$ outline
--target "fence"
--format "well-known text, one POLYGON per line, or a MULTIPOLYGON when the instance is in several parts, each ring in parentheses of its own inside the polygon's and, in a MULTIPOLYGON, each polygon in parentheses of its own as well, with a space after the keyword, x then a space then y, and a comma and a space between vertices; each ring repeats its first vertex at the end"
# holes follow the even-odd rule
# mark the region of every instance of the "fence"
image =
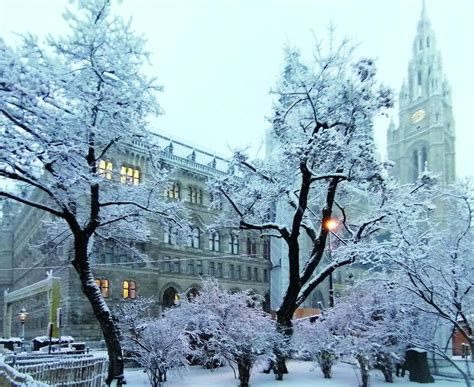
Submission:
POLYGON ((7 364, 4 363, 2 359, 0 359, 0 387, 23 387, 27 386, 36 387, 48 387, 48 384, 36 381, 29 375, 18 372, 17 370, 7 364))
POLYGON ((58 356, 48 355, 40 356, 18 356, 14 359, 10 359, 16 370, 21 373, 30 375, 35 381, 39 381, 47 385, 54 386, 97 387, 101 387, 104 383, 107 372, 108 361, 106 356, 81 355, 79 356, 70 356, 64 355, 58 356))

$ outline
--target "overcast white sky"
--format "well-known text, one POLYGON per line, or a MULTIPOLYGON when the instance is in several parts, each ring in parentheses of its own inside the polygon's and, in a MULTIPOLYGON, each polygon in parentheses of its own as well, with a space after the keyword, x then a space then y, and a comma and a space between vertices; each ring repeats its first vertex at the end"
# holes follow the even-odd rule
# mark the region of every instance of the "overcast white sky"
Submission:
MULTIPOLYGON (((339 34, 353 38, 360 43, 358 54, 377 58, 380 78, 397 92, 406 73, 422 0, 232 0, 125 0, 114 7, 120 14, 133 17, 133 27, 147 37, 152 63, 151 71, 165 88, 158 98, 165 114, 154 124, 160 131, 222 154, 228 153, 228 148, 250 145, 256 150, 262 142, 268 123, 264 117, 270 114, 272 97, 268 93, 277 79, 282 63, 282 48, 286 42, 301 48, 304 55, 310 55, 313 36, 324 37, 329 22, 336 25, 339 34)), ((457 140, 457 176, 474 175, 474 130, 470 115, 474 107, 474 74, 473 70, 474 0, 426 0, 427 10, 436 34, 438 48, 441 49, 444 70, 452 87, 457 140)), ((12 32, 31 32, 41 35, 48 33, 55 35, 64 31, 65 25, 61 15, 67 0, 0 0, 0 34, 10 42, 14 40, 12 32)), ((377 121, 376 136, 381 153, 385 153, 386 121, 377 121)), ((396 120, 397 110, 390 112, 396 120)))

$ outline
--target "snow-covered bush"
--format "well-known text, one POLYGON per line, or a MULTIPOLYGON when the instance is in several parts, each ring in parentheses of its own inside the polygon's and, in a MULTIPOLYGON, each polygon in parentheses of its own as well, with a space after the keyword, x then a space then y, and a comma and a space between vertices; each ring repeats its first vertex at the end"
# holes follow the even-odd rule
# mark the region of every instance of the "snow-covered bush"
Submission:
POLYGON ((186 323, 186 329, 189 334, 193 333, 193 340, 202 337, 206 337, 206 351, 214 356, 221 356, 237 367, 241 387, 245 387, 249 385, 250 372, 257 360, 265 358, 272 357, 274 348, 281 345, 282 336, 276 331, 276 325, 269 315, 263 312, 255 296, 242 292, 232 293, 222 288, 216 280, 205 280, 199 294, 192 298, 184 297, 179 307, 169 312, 176 319, 186 323))
POLYGON ((329 325, 327 320, 323 319, 319 319, 312 323, 308 320, 295 323, 295 330, 294 343, 299 349, 304 351, 309 354, 311 360, 315 361, 321 370, 325 378, 332 378, 332 367, 339 358, 337 348, 338 339, 329 325))
POLYGON ((178 369, 188 365, 187 358, 192 352, 188 338, 182 326, 182 321, 177 320, 171 310, 164 312, 161 318, 146 318, 147 311, 153 303, 152 299, 139 299, 135 302, 123 304, 120 311, 120 318, 122 330, 122 339, 124 350, 139 364, 143 367, 148 376, 150 383, 153 387, 162 385, 166 380, 167 372, 171 369, 178 369))

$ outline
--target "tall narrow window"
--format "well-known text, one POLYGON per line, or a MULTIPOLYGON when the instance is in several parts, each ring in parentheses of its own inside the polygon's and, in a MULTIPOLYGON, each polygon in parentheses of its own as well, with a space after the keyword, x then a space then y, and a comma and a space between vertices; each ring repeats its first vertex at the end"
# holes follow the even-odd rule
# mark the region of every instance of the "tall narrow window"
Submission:
POLYGON ((121 169, 121 173, 120 180, 122 184, 137 185, 139 184, 140 180, 140 171, 137 169, 133 167, 122 166, 121 169))
POLYGON ((197 260, 196 263, 196 274, 199 275, 203 275, 202 266, 202 260, 197 260))
POLYGON ((100 279, 95 279, 95 282, 96 284, 99 288, 101 293, 104 298, 108 298, 110 294, 109 287, 109 280, 107 279, 102 279, 104 278, 100 279))
POLYGON ((238 236, 233 233, 232 232, 229 236, 228 245, 228 252, 232 254, 239 254, 239 240, 238 236))
POLYGON ((208 274, 213 277, 215 276, 215 263, 213 262, 209 262, 208 274))
POLYGON ((175 228, 171 226, 167 226, 169 227, 165 228, 164 235, 164 242, 171 245, 176 245, 177 243, 177 238, 178 234, 176 228, 175 228))
POLYGON ((209 234, 209 250, 214 251, 220 251, 220 236, 219 232, 216 231, 209 234))
POLYGON ((268 237, 264 237, 263 242, 263 258, 269 260, 271 257, 270 251, 271 253, 270 246, 271 248, 270 238, 268 237))
POLYGON ((255 240, 251 238, 247 238, 247 255, 252 256, 256 256, 256 242, 255 240))
POLYGON ((136 282, 133 280, 124 280, 123 283, 123 292, 122 297, 126 299, 135 299, 136 297, 136 282))
POLYGON ((200 229, 196 227, 191 227, 190 233, 189 233, 187 242, 187 246, 189 247, 196 248, 200 248, 200 229))
POLYGON ((100 160, 99 165, 99 175, 108 180, 111 180, 112 178, 112 174, 113 166, 112 162, 105 160, 100 160))

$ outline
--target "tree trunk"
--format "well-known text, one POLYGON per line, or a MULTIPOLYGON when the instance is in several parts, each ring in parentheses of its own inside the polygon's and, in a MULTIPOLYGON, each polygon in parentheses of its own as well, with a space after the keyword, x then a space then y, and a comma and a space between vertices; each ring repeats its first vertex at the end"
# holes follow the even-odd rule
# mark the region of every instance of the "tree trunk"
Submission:
POLYGON ((82 241, 76 238, 75 245, 75 258, 72 263, 80 279, 83 292, 89 301, 92 307, 95 316, 100 325, 107 349, 109 362, 108 369, 108 375, 105 381, 107 385, 111 384, 113 380, 117 380, 117 385, 121 386, 124 382, 123 368, 124 368, 120 338, 120 332, 118 326, 105 302, 100 290, 95 283, 88 259, 87 250, 88 238, 83 238, 82 241))
POLYGON ((386 353, 380 353, 378 354, 377 355, 377 359, 376 368, 380 369, 384 376, 385 382, 392 383, 393 383, 393 375, 394 367, 389 355, 386 353))
MULTIPOLYGON (((290 340, 293 333, 292 323, 291 319, 293 315, 294 311, 289 312, 284 309, 280 308, 277 312, 277 326, 278 330, 286 336, 287 340, 290 340)), ((274 373, 277 380, 283 380, 283 375, 289 373, 286 364, 286 359, 285 355, 279 348, 275 348, 274 352, 276 359, 273 366, 274 373)))
POLYGON ((362 355, 358 355, 357 354, 356 359, 359 365, 361 377, 361 387, 368 387, 369 385, 369 375, 370 377, 369 370, 369 366, 367 357, 362 355))
POLYGON ((239 387, 249 387, 250 372, 252 367, 252 363, 250 361, 243 359, 238 359, 237 362, 239 378, 239 383, 240 381, 239 387))

